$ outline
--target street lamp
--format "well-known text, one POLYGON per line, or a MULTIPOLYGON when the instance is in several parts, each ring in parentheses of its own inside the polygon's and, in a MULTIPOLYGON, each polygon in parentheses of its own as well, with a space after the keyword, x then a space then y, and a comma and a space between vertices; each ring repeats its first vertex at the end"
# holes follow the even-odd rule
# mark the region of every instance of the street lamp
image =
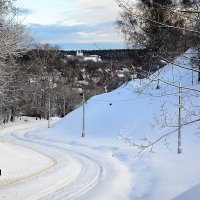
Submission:
POLYGON ((48 128, 50 128, 51 124, 50 125, 51 121, 51 100, 49 96, 48 109, 48 116, 49 114, 48 119, 49 117, 48 122, 48 128))
POLYGON ((85 97, 84 93, 80 93, 80 96, 82 96, 82 105, 83 103, 82 110, 82 131, 81 136, 82 138, 85 137, 85 97))
POLYGON ((158 74, 158 81, 156 89, 160 89, 160 85, 159 81, 160 77, 160 68, 158 64, 157 68, 158 74))
POLYGON ((65 95, 64 97, 63 101, 64 99, 63 104, 63 118, 66 114, 66 110, 65 105, 66 104, 65 95))

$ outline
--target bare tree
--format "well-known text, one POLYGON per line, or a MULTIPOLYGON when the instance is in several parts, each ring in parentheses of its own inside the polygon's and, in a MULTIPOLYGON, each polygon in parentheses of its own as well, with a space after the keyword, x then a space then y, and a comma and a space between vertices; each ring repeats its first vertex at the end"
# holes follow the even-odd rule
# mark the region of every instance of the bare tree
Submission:
POLYGON ((1 97, 0 101, 1 113, 0 115, 4 118, 4 122, 9 120, 10 116, 15 115, 18 99, 19 90, 17 82, 17 77, 18 67, 16 61, 15 63, 15 58, 18 57, 21 51, 25 51, 27 48, 27 42, 29 39, 28 33, 24 29, 22 25, 17 22, 16 17, 18 9, 14 5, 14 0, 1 0, 0 3, 0 73, 0 97, 1 97))
POLYGON ((117 0, 117 2, 122 9, 121 15, 121 19, 117 21, 117 24, 124 36, 128 46, 131 47, 138 47, 147 49, 149 51, 148 56, 152 57, 153 64, 158 66, 158 72, 149 76, 149 79, 144 81, 139 88, 135 89, 135 92, 155 98, 159 98, 162 99, 160 116, 155 117, 155 126, 167 130, 162 135, 156 138, 152 139, 148 137, 143 138, 139 142, 132 138, 121 135, 122 139, 138 149, 140 153, 147 150, 152 154, 154 145, 163 140, 167 146, 167 138, 174 133, 179 132, 179 137, 178 141, 179 145, 179 149, 178 153, 181 153, 180 147, 181 143, 180 131, 182 127, 199 122, 200 120, 200 113, 198 99, 200 92, 200 90, 196 87, 186 84, 185 77, 189 77, 195 86, 199 81, 193 79, 193 73, 199 73, 199 69, 195 64, 190 62, 193 59, 199 60, 198 51, 188 51, 184 54, 182 59, 185 59, 186 64, 180 60, 175 58, 191 47, 195 47, 199 42, 199 38, 200 34, 199 29, 199 2, 195 1, 185 0, 180 2, 169 0, 162 1, 158 0, 142 0, 137 4, 136 4, 122 0, 117 0), (173 105, 178 112, 173 113, 166 111, 173 105), (172 95, 174 102, 168 102, 167 97, 172 95), (161 67, 169 63, 168 71, 167 71, 161 67), (182 83, 181 90, 180 88, 180 83, 182 83), (150 89, 148 88, 155 88, 155 90, 150 89), (181 91, 181 100, 180 97, 180 92, 181 91), (172 73, 169 75, 169 71, 172 73))
POLYGON ((48 99, 51 98, 51 104, 53 107, 56 96, 54 95, 57 89, 56 80, 58 75, 56 70, 55 72, 55 66, 59 63, 60 57, 60 53, 57 47, 53 47, 47 44, 44 45, 36 45, 29 51, 24 54, 21 62, 20 63, 21 67, 20 71, 24 72, 21 75, 22 83, 21 81, 22 95, 21 104, 24 105, 22 108, 26 114, 33 115, 37 116, 38 115, 45 118, 48 116, 48 99))

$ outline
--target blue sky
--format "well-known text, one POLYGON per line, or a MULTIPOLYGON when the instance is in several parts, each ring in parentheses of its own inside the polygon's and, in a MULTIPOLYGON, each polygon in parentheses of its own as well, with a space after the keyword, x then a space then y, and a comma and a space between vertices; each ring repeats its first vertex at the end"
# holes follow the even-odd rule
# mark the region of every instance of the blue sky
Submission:
POLYGON ((100 49, 123 48, 125 47, 123 40, 119 35, 118 30, 113 25, 119 14, 119 8, 114 0, 45 0, 17 0, 17 5, 22 8, 24 12, 20 15, 20 20, 29 27, 30 27, 30 31, 34 39, 42 43, 48 43, 60 46, 63 49, 100 49))

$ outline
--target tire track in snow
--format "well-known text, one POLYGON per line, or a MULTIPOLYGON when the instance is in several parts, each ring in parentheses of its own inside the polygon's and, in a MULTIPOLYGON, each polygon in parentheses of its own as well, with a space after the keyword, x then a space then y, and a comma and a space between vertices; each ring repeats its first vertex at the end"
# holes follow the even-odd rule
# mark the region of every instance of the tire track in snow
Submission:
MULTIPOLYGON (((87 192, 96 186, 101 181, 103 174, 103 168, 97 160, 83 153, 79 153, 74 151, 54 144, 50 144, 50 143, 46 141, 44 142, 36 140, 29 139, 27 133, 23 133, 25 134, 19 136, 15 134, 10 134, 10 136, 14 142, 18 144, 17 145, 25 144, 25 146, 32 146, 33 144, 37 145, 34 148, 32 147, 35 151, 36 148, 42 149, 42 152, 46 151, 49 152, 56 151, 66 157, 70 157, 75 160, 81 168, 80 173, 76 176, 69 182, 64 183, 57 188, 45 189, 44 191, 40 192, 39 193, 29 197, 28 199, 40 199, 44 200, 48 199, 61 200, 63 199, 68 200, 74 199, 78 197, 87 192)), ((60 164, 58 160, 56 161, 58 165, 60 164)))
POLYGON ((0 188, 3 187, 5 187, 9 185, 17 183, 22 181, 26 181, 26 180, 38 175, 45 172, 49 170, 57 165, 57 162, 55 158, 51 157, 48 155, 44 153, 39 151, 36 149, 26 146, 17 144, 13 142, 7 142, 13 145, 22 147, 26 150, 27 149, 29 149, 37 153, 42 155, 43 156, 44 156, 50 160, 51 162, 48 163, 48 165, 42 167, 42 168, 35 170, 34 170, 29 174, 22 175, 18 177, 17 178, 17 174, 16 177, 12 177, 12 179, 8 178, 3 180, 4 181, 0 180, 0 188))
POLYGON ((129 183, 131 175, 127 168, 115 158, 107 157, 103 154, 87 146, 78 146, 71 144, 64 143, 63 141, 54 141, 50 139, 38 137, 39 135, 36 136, 35 127, 29 128, 24 126, 22 129, 18 130, 11 128, 11 132, 7 131, 4 137, 19 145, 27 146, 35 149, 55 159, 56 161, 56 166, 42 173, 35 176, 9 186, 2 190, 0 189, 0 200, 20 200, 24 199, 31 200, 71 200, 75 199, 80 200, 86 200, 91 199, 100 200, 104 199, 115 200, 128 200, 128 194, 131 188, 129 183))
MULTIPOLYGON (((29 150, 30 150, 33 152, 37 153, 40 158, 40 156, 42 157, 41 159, 47 158, 48 162, 45 166, 43 166, 39 169, 34 170, 32 171, 28 174, 25 173, 19 176, 16 173, 16 176, 11 178, 6 178, 2 180, 0 178, 0 188, 8 186, 19 182, 26 181, 26 180, 39 175, 49 170, 57 165, 57 162, 55 158, 50 156, 47 154, 33 147, 22 144, 17 143, 17 141, 12 139, 13 137, 14 139, 14 134, 12 133, 6 133, 8 134, 3 134, 3 137, 1 134, 0 140, 1 138, 1 142, 5 143, 5 142, 10 144, 14 146, 18 146, 24 148, 25 152, 27 148, 29 150)), ((32 128, 34 127, 30 128, 28 129, 30 130, 34 129, 32 128)), ((21 127, 17 130, 20 131, 21 127)), ((34 128, 35 130, 35 127, 34 128)))

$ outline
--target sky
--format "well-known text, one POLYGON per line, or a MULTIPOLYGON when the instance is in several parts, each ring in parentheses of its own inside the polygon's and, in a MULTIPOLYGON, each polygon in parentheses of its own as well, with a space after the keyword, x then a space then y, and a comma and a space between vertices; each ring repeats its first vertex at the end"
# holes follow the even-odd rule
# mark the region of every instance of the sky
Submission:
POLYGON ((125 45, 122 37, 120 37, 119 31, 114 25, 114 23, 118 17, 120 9, 117 4, 114 0, 17 0, 17 6, 21 8, 22 12, 19 17, 23 24, 25 24, 30 31, 34 39, 39 42, 44 43, 48 43, 53 45, 57 45, 61 47, 61 49, 102 49, 125 48, 125 45))

